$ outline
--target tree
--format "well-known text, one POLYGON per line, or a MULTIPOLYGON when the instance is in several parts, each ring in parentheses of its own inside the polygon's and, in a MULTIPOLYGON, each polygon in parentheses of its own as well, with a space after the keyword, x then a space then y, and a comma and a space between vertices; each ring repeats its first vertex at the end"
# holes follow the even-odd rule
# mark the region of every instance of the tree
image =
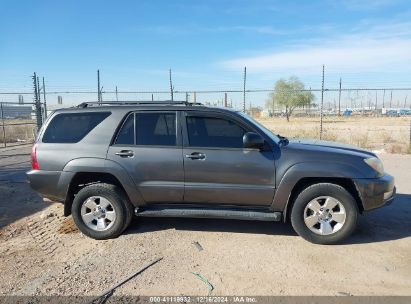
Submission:
POLYGON ((285 114, 288 122, 294 110, 298 107, 309 105, 314 99, 314 95, 309 91, 305 91, 304 85, 298 78, 293 76, 287 80, 281 79, 276 82, 274 92, 270 93, 267 101, 266 102, 266 107, 270 108, 273 110, 276 105, 280 106, 285 107, 285 114))

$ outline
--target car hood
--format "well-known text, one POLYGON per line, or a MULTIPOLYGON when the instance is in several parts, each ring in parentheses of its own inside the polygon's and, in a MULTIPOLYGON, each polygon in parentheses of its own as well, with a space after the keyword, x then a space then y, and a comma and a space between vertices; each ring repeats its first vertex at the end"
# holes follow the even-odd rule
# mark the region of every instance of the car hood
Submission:
POLYGON ((341 153, 357 153, 366 154, 370 156, 377 156, 371 152, 352 145, 334 142, 321 140, 309 139, 293 139, 289 141, 289 145, 295 148, 300 145, 302 145, 307 148, 311 147, 316 150, 321 150, 321 148, 328 149, 333 149, 336 153, 335 149, 336 150, 341 153))

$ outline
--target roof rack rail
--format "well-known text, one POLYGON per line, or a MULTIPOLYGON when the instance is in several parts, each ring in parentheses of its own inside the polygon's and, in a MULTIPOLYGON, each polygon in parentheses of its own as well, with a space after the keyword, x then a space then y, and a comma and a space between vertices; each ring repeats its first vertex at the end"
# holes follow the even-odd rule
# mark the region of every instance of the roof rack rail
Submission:
POLYGON ((81 108, 86 108, 90 106, 95 106, 114 105, 184 105, 188 106, 197 105, 204 105, 200 103, 193 103, 185 101, 177 101, 168 100, 164 101, 112 101, 90 102, 83 102, 76 107, 81 108))

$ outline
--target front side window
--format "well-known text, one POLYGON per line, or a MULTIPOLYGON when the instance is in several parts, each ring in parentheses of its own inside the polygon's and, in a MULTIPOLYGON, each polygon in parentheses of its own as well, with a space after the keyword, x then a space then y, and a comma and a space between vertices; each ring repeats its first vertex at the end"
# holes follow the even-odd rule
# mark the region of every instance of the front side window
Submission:
POLYGON ((119 132, 115 143, 125 145, 147 145, 170 146, 175 146, 177 141, 176 130, 176 113, 136 113, 128 116, 121 129, 119 132))
POLYGON ((42 140, 45 143, 76 143, 83 139, 88 134, 100 123, 112 113, 108 112, 85 112, 83 113, 68 113, 58 114, 52 119, 44 133, 42 140))
POLYGON ((187 124, 189 145, 193 147, 210 147, 233 148, 243 148, 243 136, 246 132, 246 130, 237 124, 230 120, 219 118, 195 116, 189 116, 187 119, 187 124))

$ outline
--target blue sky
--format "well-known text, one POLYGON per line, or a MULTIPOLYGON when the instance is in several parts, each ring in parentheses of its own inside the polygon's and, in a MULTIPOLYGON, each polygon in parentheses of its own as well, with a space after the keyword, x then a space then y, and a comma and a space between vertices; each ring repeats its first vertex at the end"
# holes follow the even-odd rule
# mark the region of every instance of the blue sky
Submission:
POLYGON ((228 89, 242 89, 242 67, 247 66, 248 73, 247 88, 270 88, 278 78, 297 75, 309 86, 316 88, 321 87, 321 64, 326 64, 326 87, 337 87, 339 78, 343 78, 344 85, 351 87, 411 87, 411 2, 402 0, 276 1, 228 1, 224 0, 196 1, 183 0, 167 1, 43 1, 1 0, 0 8, 0 91, 31 90, 30 75, 35 71, 47 79, 47 86, 50 90, 73 89, 96 89, 96 69, 101 69, 103 89, 112 90, 116 84, 121 89, 150 90, 166 90, 168 86, 168 69, 172 68, 175 90, 228 89))

